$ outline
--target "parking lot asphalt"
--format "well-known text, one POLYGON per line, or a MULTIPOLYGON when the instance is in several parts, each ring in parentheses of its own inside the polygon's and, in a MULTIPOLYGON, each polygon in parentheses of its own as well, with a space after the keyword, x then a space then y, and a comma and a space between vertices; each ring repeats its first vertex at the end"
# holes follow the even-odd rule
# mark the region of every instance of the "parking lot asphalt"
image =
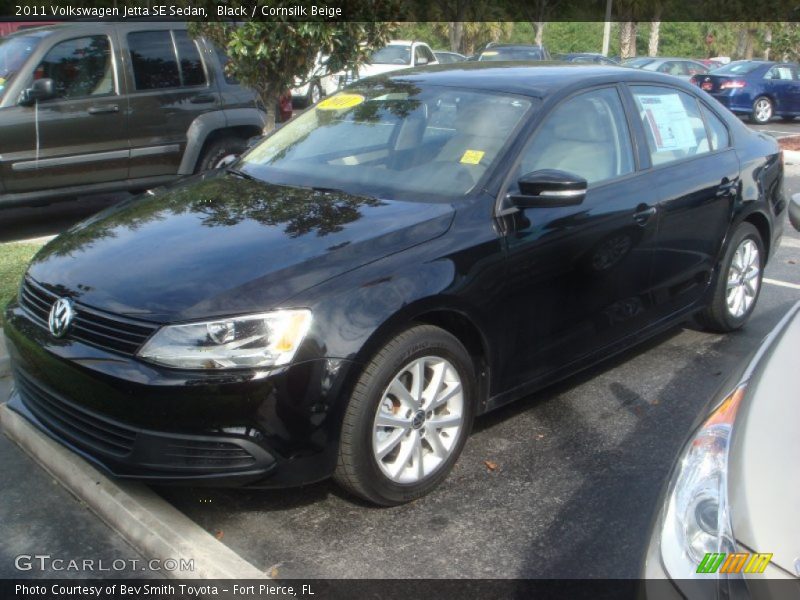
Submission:
MULTIPOLYGON (((254 565, 280 577, 424 577, 543 578, 581 577, 636 578, 663 483, 695 418, 735 366, 746 357, 800 296, 800 236, 787 224, 784 241, 766 270, 766 279, 753 319, 742 331, 727 335, 710 334, 688 323, 585 373, 477 420, 474 432, 450 477, 437 492, 410 505, 378 510, 348 497, 328 482, 291 490, 263 491, 161 488, 162 495, 254 565)), ((788 192, 800 192, 800 167, 791 167, 788 192)))

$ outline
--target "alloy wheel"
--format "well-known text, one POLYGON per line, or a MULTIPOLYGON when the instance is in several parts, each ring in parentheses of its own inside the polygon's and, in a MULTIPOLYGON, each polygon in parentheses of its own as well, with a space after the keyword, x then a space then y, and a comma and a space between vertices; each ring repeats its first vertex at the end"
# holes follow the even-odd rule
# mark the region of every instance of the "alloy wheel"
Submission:
POLYGON ((772 115, 772 106, 770 101, 765 98, 760 98, 756 103, 754 109, 755 114, 756 118, 759 122, 767 122, 771 119, 772 115))
POLYGON ((418 483, 437 471, 447 460, 455 448, 464 427, 464 393, 461 378, 453 365, 445 359, 437 356, 426 356, 415 360, 403 367, 394 377, 384 392, 375 414, 372 441, 372 447, 374 459, 385 476, 395 483, 418 483))
POLYGON ((728 271, 726 294, 728 313, 735 318, 740 318, 748 312, 755 301, 760 284, 761 262, 758 248, 755 242, 749 238, 742 241, 735 252, 728 271))

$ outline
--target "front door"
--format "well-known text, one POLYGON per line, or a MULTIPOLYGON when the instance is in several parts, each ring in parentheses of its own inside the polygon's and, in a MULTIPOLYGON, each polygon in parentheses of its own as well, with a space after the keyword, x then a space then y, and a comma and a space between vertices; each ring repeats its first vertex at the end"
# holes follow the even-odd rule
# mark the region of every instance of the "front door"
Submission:
POLYGON ((508 191, 514 192, 519 176, 545 169, 555 169, 581 176, 589 183, 585 199, 579 205, 527 208, 505 218, 508 270, 506 314, 510 344, 503 370, 511 388, 559 370, 588 354, 614 343, 647 324, 651 307, 647 296, 656 230, 653 207, 659 196, 645 173, 637 173, 630 130, 618 88, 613 85, 581 93, 562 102, 544 119, 520 157, 508 191))
POLYGON ((2 109, 3 131, 1 169, 7 192, 22 192, 123 180, 127 177, 128 153, 127 117, 119 90, 115 60, 114 41, 105 32, 56 42, 32 72, 27 74, 31 81, 44 78, 52 78, 57 96, 30 106, 12 106, 2 109))

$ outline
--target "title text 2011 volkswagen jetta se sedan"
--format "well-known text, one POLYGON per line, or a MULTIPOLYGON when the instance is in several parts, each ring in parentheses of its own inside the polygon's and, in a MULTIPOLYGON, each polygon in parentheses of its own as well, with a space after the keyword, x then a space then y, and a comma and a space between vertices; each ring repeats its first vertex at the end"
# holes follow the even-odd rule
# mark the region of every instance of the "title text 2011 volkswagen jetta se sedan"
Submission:
POLYGON ((5 316, 16 386, 10 405, 56 439, 114 475, 154 481, 285 486, 334 477, 352 492, 380 505, 398 504, 428 493, 445 478, 463 447, 475 416, 518 398, 698 313, 707 326, 724 332, 742 326, 754 309, 765 264, 781 234, 785 210, 781 155, 774 140, 749 130, 705 93, 672 77, 613 67, 502 64, 492 63, 411 71, 364 80, 308 110, 257 145, 230 169, 203 175, 118 206, 75 227, 47 245, 34 260, 5 316))

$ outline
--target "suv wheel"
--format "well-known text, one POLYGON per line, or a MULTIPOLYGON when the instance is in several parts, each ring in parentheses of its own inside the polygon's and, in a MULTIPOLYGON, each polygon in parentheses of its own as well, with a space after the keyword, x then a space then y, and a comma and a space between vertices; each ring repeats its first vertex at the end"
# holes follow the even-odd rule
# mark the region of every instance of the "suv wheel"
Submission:
POLYGON ((213 142, 206 148, 198 162, 195 172, 198 173, 213 169, 222 168, 231 164, 246 150, 246 141, 238 137, 231 136, 221 138, 213 142))
POLYGON ((759 295, 765 260, 764 246, 758 231, 751 223, 742 223, 735 231, 728 246, 719 272, 716 277, 712 298, 709 304, 699 316, 700 322, 713 331, 726 332, 741 328, 749 318, 755 307, 759 295))
POLYGON ((347 490, 376 504, 388 506, 407 502, 429 493, 445 479, 461 452, 472 425, 475 401, 475 388, 472 360, 463 345, 449 333, 431 325, 419 325, 404 331, 380 350, 366 367, 356 385, 346 410, 342 427, 338 464, 334 477, 347 490))

